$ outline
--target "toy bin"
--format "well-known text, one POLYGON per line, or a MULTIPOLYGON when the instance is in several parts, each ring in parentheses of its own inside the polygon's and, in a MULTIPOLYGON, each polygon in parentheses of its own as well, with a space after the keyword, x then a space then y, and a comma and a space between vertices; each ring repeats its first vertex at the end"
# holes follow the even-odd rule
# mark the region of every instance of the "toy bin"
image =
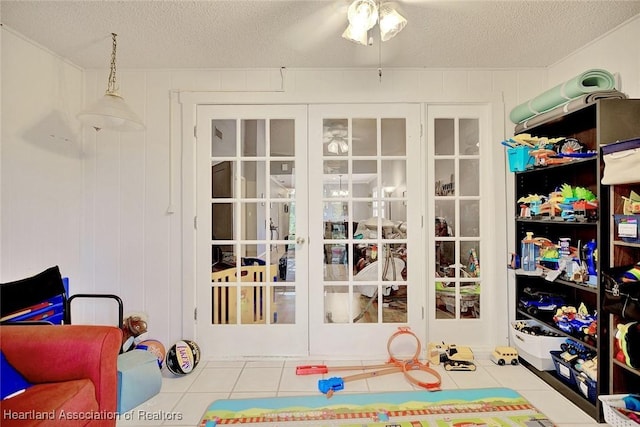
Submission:
POLYGON ((572 386, 577 386, 577 382, 575 372, 570 362, 565 361, 560 355, 564 352, 555 350, 550 352, 556 372, 557 376, 564 380, 568 384, 572 386))
POLYGON ((574 373, 578 388, 583 395, 591 402, 594 403, 596 400, 597 394, 596 385, 597 387, 597 382, 588 377, 584 374, 582 374, 574 370, 574 373))
POLYGON ((625 404, 622 399, 628 394, 616 394, 614 395, 600 395, 598 398, 602 404, 604 418, 607 424, 613 427, 629 427, 638 426, 638 424, 619 411, 618 408, 625 409, 625 404))
MULTIPOLYGON (((561 344, 565 342, 566 337, 557 337, 538 335, 532 335, 516 330, 513 322, 510 329, 510 337, 513 344, 518 350, 519 356, 540 371, 554 371, 554 364, 550 354, 550 351, 559 349, 561 344)), ((540 323, 533 320, 521 321, 529 326, 538 326, 544 331, 550 330, 540 323)))
POLYGON ((614 236, 618 241, 618 239, 628 243, 640 243, 640 235, 638 226, 640 218, 640 215, 628 215, 614 214, 614 236))
POLYGON ((526 170, 528 165, 534 165, 534 157, 530 156, 531 148, 523 146, 519 146, 521 147, 509 148, 507 150, 507 154, 509 162, 509 167, 511 172, 517 172, 526 170))

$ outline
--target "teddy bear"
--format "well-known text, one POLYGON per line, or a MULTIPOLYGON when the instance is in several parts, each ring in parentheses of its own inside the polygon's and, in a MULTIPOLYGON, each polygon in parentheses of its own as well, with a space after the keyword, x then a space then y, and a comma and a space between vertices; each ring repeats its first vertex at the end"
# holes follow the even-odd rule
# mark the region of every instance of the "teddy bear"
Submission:
POLYGON ((122 348, 123 352, 130 350, 134 347, 136 339, 147 333, 147 325, 146 316, 142 315, 130 315, 124 319, 123 324, 121 328, 123 332, 122 348))

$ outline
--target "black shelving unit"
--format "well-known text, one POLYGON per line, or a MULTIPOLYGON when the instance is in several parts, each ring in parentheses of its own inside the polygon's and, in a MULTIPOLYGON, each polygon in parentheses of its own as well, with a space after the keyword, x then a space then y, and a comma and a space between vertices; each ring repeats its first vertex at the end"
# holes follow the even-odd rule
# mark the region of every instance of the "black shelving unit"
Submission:
MULTIPOLYGON (((583 302, 590 312, 601 313, 603 291, 600 285, 601 266, 608 266, 610 248, 613 243, 608 237, 610 228, 609 218, 609 202, 611 194, 608 187, 601 185, 600 180, 604 166, 599 155, 587 158, 579 158, 563 164, 541 167, 515 173, 515 200, 531 195, 547 195, 559 188, 562 184, 587 188, 596 195, 599 203, 595 214, 572 221, 540 216, 529 218, 519 218, 520 209, 516 208, 517 216, 515 220, 515 242, 519 254, 522 240, 529 231, 536 237, 544 237, 556 243, 562 238, 569 238, 572 246, 579 248, 592 240, 596 241, 599 255, 596 264, 598 275, 589 284, 579 283, 563 278, 550 281, 541 276, 515 273, 515 307, 526 288, 563 295, 567 305, 579 306, 583 302)), ((600 100, 595 103, 523 131, 537 137, 557 137, 576 138, 587 150, 599 153, 600 145, 630 138, 640 133, 640 100, 600 100)), ((516 320, 534 319, 561 335, 580 341, 586 347, 596 352, 598 359, 598 377, 595 400, 588 400, 579 389, 566 383, 553 371, 540 371, 525 360, 522 364, 600 423, 604 421, 601 404, 597 396, 611 393, 610 377, 613 369, 611 353, 611 322, 602 319, 598 322, 596 338, 586 338, 577 334, 568 334, 560 330, 552 320, 553 313, 530 313, 516 308, 516 320)))

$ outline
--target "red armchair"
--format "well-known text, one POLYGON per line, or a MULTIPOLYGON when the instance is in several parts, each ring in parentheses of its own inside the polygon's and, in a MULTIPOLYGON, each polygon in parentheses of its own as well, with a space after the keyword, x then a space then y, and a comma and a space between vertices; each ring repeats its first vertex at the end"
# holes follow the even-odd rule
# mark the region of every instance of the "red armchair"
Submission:
POLYGON ((106 326, 55 325, 1 325, 0 330, 0 348, 7 360, 32 386, 17 396, 0 401, 0 425, 5 426, 90 426, 103 427, 116 425, 117 377, 117 359, 122 340, 122 332, 119 328, 106 326))

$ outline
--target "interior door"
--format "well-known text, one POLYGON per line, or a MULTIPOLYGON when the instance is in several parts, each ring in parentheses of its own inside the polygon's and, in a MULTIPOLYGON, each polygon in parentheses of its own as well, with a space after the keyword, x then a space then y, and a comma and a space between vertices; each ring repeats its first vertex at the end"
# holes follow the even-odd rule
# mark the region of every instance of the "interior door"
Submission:
POLYGON ((355 105, 313 105, 309 107, 309 212, 310 300, 309 315, 312 356, 338 357, 387 356, 387 338, 400 326, 410 326, 421 340, 425 338, 424 305, 426 297, 421 259, 421 189, 422 175, 420 171, 420 106, 416 104, 359 104, 355 105))
POLYGON ((197 106, 197 205, 196 258, 197 284, 197 339, 203 353, 213 358, 252 356, 303 356, 308 354, 308 295, 306 238, 308 209, 306 200, 307 178, 307 106, 280 105, 274 106, 197 106))

